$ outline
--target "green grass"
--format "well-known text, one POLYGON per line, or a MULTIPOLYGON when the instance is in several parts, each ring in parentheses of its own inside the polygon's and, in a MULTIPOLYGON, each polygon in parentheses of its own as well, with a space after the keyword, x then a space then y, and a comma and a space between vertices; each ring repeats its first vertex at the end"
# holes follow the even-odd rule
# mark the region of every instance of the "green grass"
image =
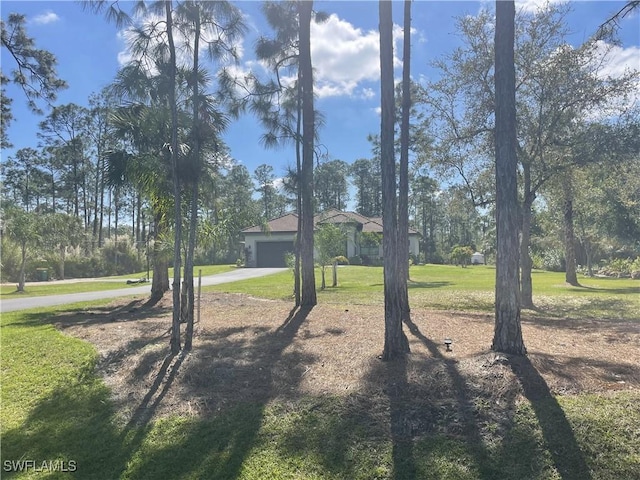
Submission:
POLYGON ((129 287, 141 286, 137 284, 129 285, 124 282, 103 282, 97 281, 95 282, 88 282, 61 284, 49 284, 45 283, 36 285, 27 285, 24 293, 17 293, 15 287, 1 286, 1 290, 0 299, 23 298, 37 296, 61 295, 75 293, 121 289, 129 287))
MULTIPOLYGON (((32 296, 58 295, 74 293, 120 289, 130 286, 140 286, 136 284, 129 285, 125 282, 128 280, 135 280, 146 277, 146 271, 127 275, 104 277, 95 281, 81 281, 70 283, 50 283, 46 282, 28 283, 23 293, 17 293, 15 285, 4 285, 0 286, 0 295, 3 299, 16 298, 22 298, 32 296), (122 280, 120 283, 116 280, 122 280)), ((237 268, 231 265, 207 265, 194 267, 194 274, 197 276, 200 269, 203 276, 227 272, 237 268)), ((173 273, 173 268, 169 268, 169 276, 171 280, 173 273)))
MULTIPOLYGON (((394 404, 372 408, 370 399, 304 396, 300 399, 277 398, 263 403, 242 402, 206 418, 169 417, 147 425, 123 425, 109 397, 109 391, 95 375, 96 352, 88 343, 60 334, 48 321, 55 309, 5 314, 2 318, 2 439, 1 464, 17 460, 76 462, 77 471, 56 474, 53 478, 102 479, 305 479, 530 479, 581 478, 585 470, 591 479, 640 478, 640 392, 622 392, 605 397, 590 395, 542 400, 534 404, 524 403, 517 407, 513 424, 499 442, 478 445, 465 436, 450 436, 436 432, 413 439, 395 437, 389 432, 387 412, 394 404), (569 424, 569 429, 551 428, 557 423, 569 424), (558 414, 567 420, 556 422, 558 414)), ((34 472, 11 473, 4 471, 3 478, 50 478, 34 472)))
MULTIPOLYGON (((556 317, 575 316, 597 318, 613 318, 632 321, 640 321, 640 284, 639 280, 580 277, 581 287, 573 287, 565 284, 564 273, 540 271, 533 271, 534 302, 540 309, 540 313, 556 317)), ((410 303, 415 308, 428 308, 450 310, 493 311, 494 301, 495 269, 490 266, 476 266, 465 268, 443 265, 411 266, 409 283, 410 303)), ((338 269, 338 288, 330 288, 320 291, 320 270, 316 269, 319 302, 342 304, 384 304, 382 267, 345 266, 338 269)), ((207 287, 202 290, 249 294, 257 297, 275 299, 292 298, 292 273, 287 271, 264 277, 207 287)), ((330 282, 330 268, 326 277, 330 282)))
MULTIPOLYGON (((82 311, 87 305, 76 305, 2 314, 0 325, 1 342, 0 359, 2 385, 0 419, 2 442, 0 465, 19 460, 76 462, 76 472, 2 472, 2 478, 151 479, 383 479, 583 479, 601 480, 640 478, 640 390, 605 395, 586 395, 544 398, 517 404, 511 426, 492 443, 477 442, 473 435, 447 435, 437 428, 412 439, 390 434, 389 416, 403 414, 403 405, 394 405, 390 396, 380 404, 360 395, 348 397, 278 396, 264 402, 245 401, 222 409, 206 418, 170 417, 144 425, 124 425, 104 383, 94 374, 98 355, 90 344, 59 333, 51 323, 56 311, 82 311)), ((547 302, 557 315, 565 311, 596 313, 611 301, 609 316, 634 319, 624 308, 638 308, 639 283, 629 280, 582 279, 588 288, 578 289, 564 286, 562 274, 535 272, 533 281, 536 302, 547 302)), ((494 270, 489 267, 459 268, 440 266, 412 267, 412 302, 446 308, 450 301, 461 308, 472 308, 477 299, 492 297, 494 270)), ((321 302, 381 303, 381 268, 345 267, 339 270, 340 287, 319 292, 321 302)), ((277 275, 207 288, 228 291, 236 291, 269 298, 289 297, 292 274, 285 272, 277 275)))

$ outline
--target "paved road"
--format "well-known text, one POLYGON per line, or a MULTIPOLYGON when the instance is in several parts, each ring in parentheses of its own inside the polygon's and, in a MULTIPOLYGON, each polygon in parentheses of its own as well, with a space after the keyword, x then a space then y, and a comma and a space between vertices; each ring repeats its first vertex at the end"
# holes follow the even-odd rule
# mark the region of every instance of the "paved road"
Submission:
MULTIPOLYGON (((140 295, 149 294, 151 286, 149 283, 143 286, 132 286, 121 289, 79 293, 53 296, 40 296, 0 300, 0 312, 8 312, 18 310, 59 305, 132 295, 140 295)), ((202 286, 222 284, 251 278, 255 278, 276 273, 285 270, 284 268, 243 268, 228 272, 204 277, 202 277, 202 286)), ((197 286, 197 277, 195 280, 197 286)))

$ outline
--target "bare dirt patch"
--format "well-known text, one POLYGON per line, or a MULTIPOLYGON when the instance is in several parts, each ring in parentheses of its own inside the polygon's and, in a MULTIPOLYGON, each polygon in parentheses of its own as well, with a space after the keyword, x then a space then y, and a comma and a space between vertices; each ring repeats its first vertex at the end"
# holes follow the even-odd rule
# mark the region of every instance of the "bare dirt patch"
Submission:
POLYGON ((377 359, 383 344, 383 312, 380 306, 318 305, 310 311, 292 311, 290 303, 257 299, 243 295, 210 293, 202 297, 201 320, 196 326, 193 351, 183 356, 169 357, 170 297, 150 308, 141 300, 120 300, 108 306, 56 317, 56 324, 64 333, 92 342, 100 354, 98 370, 112 390, 114 402, 124 421, 145 420, 168 414, 210 415, 241 402, 266 402, 276 399, 290 401, 309 396, 345 396, 370 413, 391 414, 396 434, 413 436, 442 427, 453 433, 469 430, 472 416, 476 428, 508 422, 515 404, 524 396, 597 393, 640 388, 640 324, 602 320, 549 319, 541 315, 523 315, 523 331, 529 354, 527 359, 510 358, 490 352, 494 318, 488 314, 433 311, 418 309, 412 311, 412 325, 405 326, 412 353, 403 361, 384 363, 377 359), (452 352, 447 352, 443 341, 445 337, 453 339, 452 352), (394 409, 403 413, 393 420, 394 409))

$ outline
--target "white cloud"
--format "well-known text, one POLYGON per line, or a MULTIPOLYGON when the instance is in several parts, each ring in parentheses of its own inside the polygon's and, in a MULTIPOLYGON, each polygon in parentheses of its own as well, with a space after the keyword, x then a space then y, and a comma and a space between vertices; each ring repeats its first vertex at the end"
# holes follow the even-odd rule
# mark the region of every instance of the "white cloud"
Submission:
POLYGON ((594 114, 597 116, 605 116, 614 115, 618 112, 636 105, 640 105, 640 69, 640 46, 635 46, 623 47, 616 45, 612 45, 602 41, 598 41, 596 51, 596 60, 593 65, 597 65, 597 75, 603 79, 617 79, 636 71, 636 77, 632 88, 628 90, 623 98, 614 99, 608 108, 594 114))
POLYGON ((46 12, 38 15, 33 18, 32 21, 34 24, 43 25, 53 23, 59 21, 60 17, 55 13, 51 11, 46 12))
POLYGON ((523 11, 529 13, 535 13, 542 10, 543 11, 547 9, 550 4, 561 3, 567 3, 569 0, 515 0, 516 11, 523 11))
POLYGON ((284 178, 280 177, 273 180, 272 185, 276 190, 281 190, 284 185, 284 178))
MULTIPOLYGON (((315 93, 320 98, 347 96, 364 99, 375 98, 376 88, 373 84, 380 79, 379 50, 379 32, 375 30, 363 30, 340 18, 336 14, 332 14, 325 23, 311 23, 311 50, 315 84, 315 93)), ((226 69, 241 79, 252 70, 260 77, 269 71, 258 61, 248 60, 241 66, 229 65, 226 69)), ((134 35, 133 28, 118 32, 118 38, 124 45, 118 56, 119 65, 125 65, 134 58, 127 46, 134 35)), ((395 24, 393 29, 394 49, 394 67, 401 67, 402 63, 400 56, 403 31, 401 26, 395 24)), ((148 15, 138 20, 138 25, 144 25, 149 28, 163 19, 148 15)), ((426 41, 415 28, 412 32, 418 42, 426 41)), ((281 81, 285 84, 294 81, 293 77, 282 76, 281 81)), ((184 45, 184 38, 177 36, 176 45, 184 45)), ((239 54, 243 56, 242 44, 237 45, 239 54)), ((183 54, 183 62, 187 61, 188 56, 183 54)))
MULTIPOLYGON (((351 95, 370 98, 373 91, 365 83, 378 81, 380 77, 379 54, 379 34, 377 30, 364 31, 348 22, 339 18, 336 14, 332 14, 326 22, 318 24, 312 24, 311 31, 311 39, 312 61, 315 73, 316 92, 320 98, 332 96, 351 95)), ((394 42, 402 39, 402 28, 395 24, 393 32, 394 42)), ((396 67, 402 64, 396 53, 394 51, 394 63, 396 67)))
POLYGON ((599 40, 597 43, 597 51, 602 62, 599 74, 602 77, 606 77, 619 78, 624 74, 631 70, 640 70, 640 46, 635 46, 623 47, 616 45, 611 45, 599 40))

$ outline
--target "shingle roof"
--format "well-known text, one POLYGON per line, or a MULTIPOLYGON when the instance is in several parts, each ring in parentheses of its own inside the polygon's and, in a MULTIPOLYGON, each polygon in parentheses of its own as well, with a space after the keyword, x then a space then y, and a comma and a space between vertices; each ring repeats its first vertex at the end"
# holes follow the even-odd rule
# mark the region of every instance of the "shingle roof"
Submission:
MULTIPOLYGON (((381 217, 376 217, 368 218, 356 212, 342 211, 335 209, 331 209, 314 216, 314 224, 323 223, 328 223, 341 224, 354 222, 362 226, 362 232, 383 233, 383 225, 381 217)), ((297 232, 298 215, 294 213, 290 213, 271 220, 267 222, 266 226, 260 225, 253 226, 242 230, 242 233, 257 234, 268 232, 273 233, 284 233, 297 232)), ((409 234, 419 234, 416 230, 410 229, 409 234)))
POLYGON ((271 220, 265 224, 269 227, 265 229, 263 225, 258 225, 244 229, 241 233, 262 233, 269 232, 274 233, 293 232, 297 232, 298 215, 293 212, 271 220))

